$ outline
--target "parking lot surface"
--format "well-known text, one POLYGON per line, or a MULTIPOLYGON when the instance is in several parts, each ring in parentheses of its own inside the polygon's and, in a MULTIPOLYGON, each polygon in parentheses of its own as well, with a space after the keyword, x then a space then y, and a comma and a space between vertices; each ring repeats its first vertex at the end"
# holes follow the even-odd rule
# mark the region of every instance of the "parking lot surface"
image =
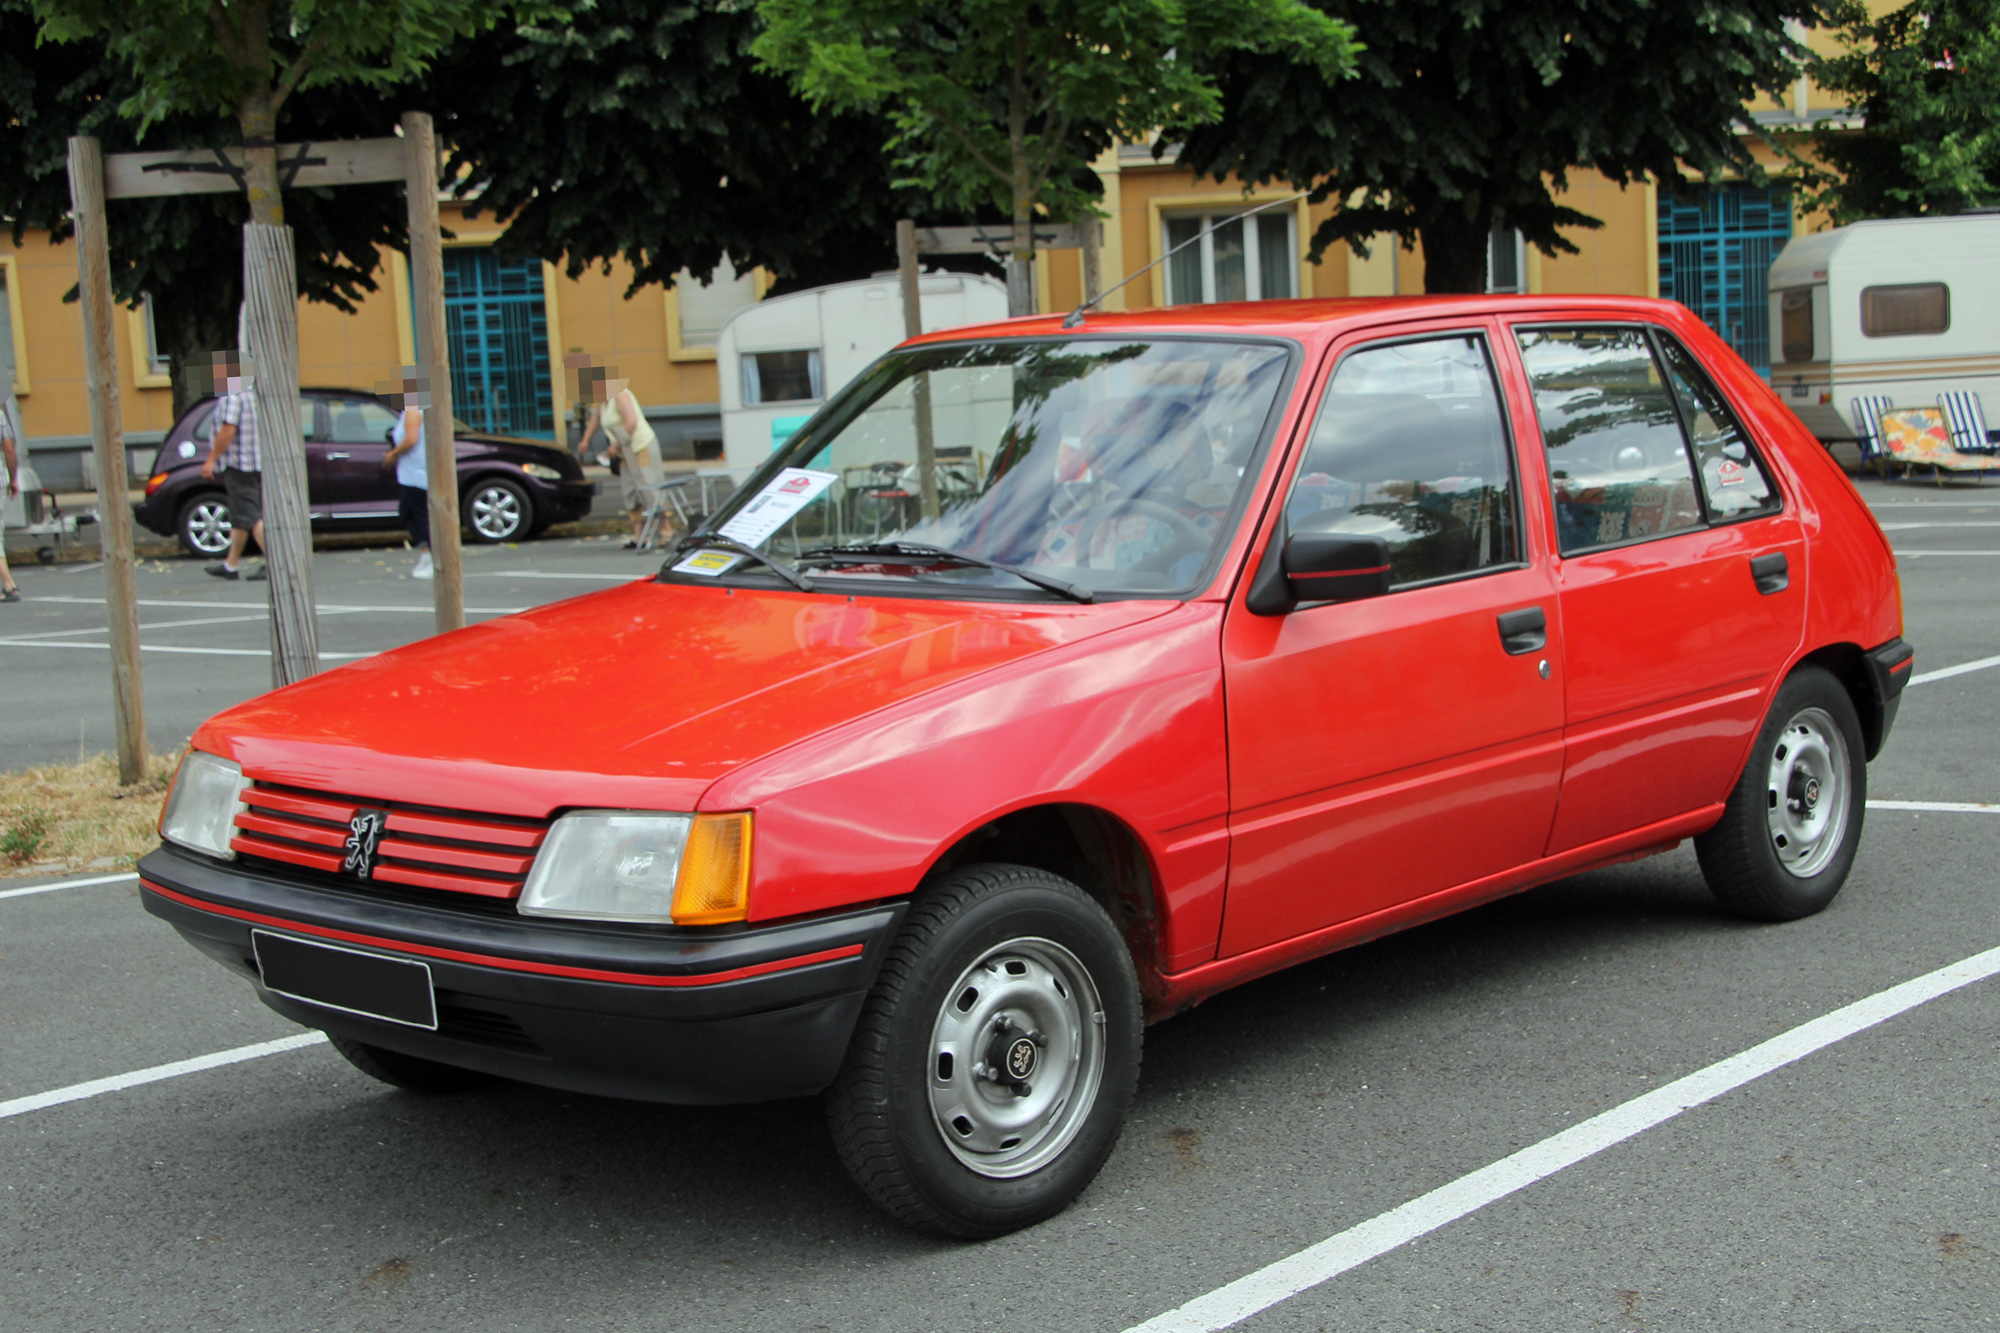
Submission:
MULTIPOLYGON (((932 1241, 894 1228, 845 1181, 813 1101, 710 1110, 648 1106, 512 1086, 435 1099, 386 1090, 317 1044, 45 1105, 42 1094, 299 1034, 138 907, 130 880, 23 893, 30 881, 1 879, 0 1036, 0 1325, 10 1329, 1131 1329, 1800 1025, 2000 945, 2000 809, 2000 680, 2000 490, 1861 482, 1898 548, 1917 672, 1887 752, 1872 767, 1867 829, 1849 886, 1825 914, 1785 926, 1751 926, 1718 913, 1688 850, 1577 877, 1244 986, 1149 1030, 1140 1091, 1120 1149, 1079 1204, 1038 1228, 978 1246, 932 1241)), ((1294 1295, 1241 1311, 1247 1330, 1888 1329, 2000 1327, 2000 976, 1914 1004, 1294 1295)), ((269 680, 259 619, 165 624, 250 613, 261 585, 223 585, 173 563, 141 575, 149 718, 156 748, 269 680)), ((9 767, 74 752, 76 716, 102 719, 109 686, 103 649, 32 649, 10 618, 0 636, 0 666, 30 737, 0 737, 9 767)), ((398 576, 407 552, 323 552, 315 562, 322 604, 389 608, 322 616, 323 648, 373 652, 428 632, 429 587, 398 576)), ((489 614, 587 590, 654 567, 605 543, 548 543, 468 553, 467 602, 489 614)), ((37 632, 87 628, 99 581, 61 568, 22 572, 37 632)))

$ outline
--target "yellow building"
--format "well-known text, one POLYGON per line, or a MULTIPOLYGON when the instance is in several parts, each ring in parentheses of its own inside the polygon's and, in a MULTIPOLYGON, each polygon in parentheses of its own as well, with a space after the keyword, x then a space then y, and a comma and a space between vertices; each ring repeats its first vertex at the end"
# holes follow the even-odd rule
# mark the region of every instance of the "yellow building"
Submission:
MULTIPOLYGON (((764 292, 765 275, 720 273, 713 285, 651 286, 627 298, 630 268, 621 262, 571 278, 545 263, 503 260, 492 247, 500 229, 490 217, 469 221, 448 204, 446 270, 456 411, 475 426, 552 439, 566 435, 565 355, 587 353, 627 378, 672 452, 690 452, 719 437, 715 342, 723 321, 764 292)), ((1108 151, 1097 163, 1109 214, 1100 264, 1107 287, 1220 218, 1220 228, 1105 301, 1108 309, 1136 309, 1184 301, 1421 293, 1423 257, 1385 237, 1364 258, 1337 244, 1315 264, 1305 259, 1311 235, 1331 206, 1290 205, 1232 225, 1229 216, 1291 192, 1196 180, 1185 168, 1158 163, 1144 145, 1108 151)), ((1650 184, 1621 188, 1601 176, 1578 172, 1562 200, 1606 225, 1570 235, 1579 253, 1546 258, 1506 232, 1494 235, 1488 273, 1496 291, 1667 295, 1694 308, 1756 366, 1769 364, 1763 273, 1787 236, 1823 225, 1795 215, 1785 191, 1725 182, 1692 200, 1665 198, 1650 184)), ((26 437, 47 483, 78 485, 89 428, 79 308, 61 300, 76 279, 74 248, 32 233, 16 248, 0 235, 1 376, 10 360, 26 437)), ((351 315, 302 301, 299 320, 301 381, 308 385, 372 388, 415 361, 405 259, 391 254, 382 287, 351 315)), ((172 424, 170 386, 143 309, 120 312, 121 404, 135 472, 143 476, 153 443, 172 424)), ((1080 253, 1058 250, 1038 264, 1039 301, 1045 311, 1066 310, 1082 298, 1080 253)), ((1763 103, 1748 109, 1766 127, 1803 126, 1843 114, 1802 79, 1785 104, 1763 103)), ((1772 165, 1777 155, 1759 140, 1757 154, 1772 165)))

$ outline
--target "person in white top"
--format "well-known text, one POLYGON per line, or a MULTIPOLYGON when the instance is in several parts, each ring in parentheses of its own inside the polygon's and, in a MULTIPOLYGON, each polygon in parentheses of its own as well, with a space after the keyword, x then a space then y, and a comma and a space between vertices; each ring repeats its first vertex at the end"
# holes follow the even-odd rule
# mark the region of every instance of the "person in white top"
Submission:
POLYGON ((620 458, 622 489, 632 525, 632 536, 624 545, 626 549, 637 549, 646 514, 661 501, 659 487, 666 481, 658 440, 626 379, 594 379, 587 370, 581 381, 594 407, 582 437, 587 442, 600 428, 620 458))
MULTIPOLYGON (((0 458, 4 458, 4 466, 0 466, 0 507, 4 507, 4 501, 13 499, 19 492, 19 459, 13 415, 15 404, 11 394, 0 402, 0 458)), ((0 602, 10 603, 22 601, 22 595, 7 566, 4 545, 4 517, 0 517, 0 602)))
POLYGON ((399 490, 399 516, 419 556, 410 576, 417 579, 431 579, 434 575, 430 546, 427 467, 423 410, 428 396, 416 370, 406 372, 402 395, 385 395, 403 406, 389 437, 392 446, 383 458, 383 469, 394 468, 399 490))

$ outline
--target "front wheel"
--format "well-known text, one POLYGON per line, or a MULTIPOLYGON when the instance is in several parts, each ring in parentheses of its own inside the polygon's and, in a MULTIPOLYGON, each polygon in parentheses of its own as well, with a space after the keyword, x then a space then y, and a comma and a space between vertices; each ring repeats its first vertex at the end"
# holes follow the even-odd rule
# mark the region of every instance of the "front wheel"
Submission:
POLYGON ((1143 1022, 1136 977, 1126 944, 1104 910, 1072 883, 1045 872, 1020 866, 984 865, 963 868, 923 892, 911 910, 862 1013, 843 1070, 826 1096, 832 1135, 851 1176, 876 1203, 905 1224, 957 1238, 986 1238, 1019 1229, 1059 1212, 1092 1181, 1117 1141, 1137 1079, 1143 1022))
POLYGON ((487 478, 476 482, 465 491, 461 507, 473 539, 477 542, 491 544, 518 540, 528 533, 534 522, 534 508, 532 500, 520 485, 504 478, 487 478))
POLYGON ((1794 920, 1823 910, 1840 891, 1857 852, 1866 807, 1866 773, 1863 738, 1855 707, 1843 686, 1825 670, 1807 666, 1793 673, 1779 689, 1750 758, 1717 826, 1694 840, 1703 876, 1722 905, 1741 916, 1768 921, 1794 920))

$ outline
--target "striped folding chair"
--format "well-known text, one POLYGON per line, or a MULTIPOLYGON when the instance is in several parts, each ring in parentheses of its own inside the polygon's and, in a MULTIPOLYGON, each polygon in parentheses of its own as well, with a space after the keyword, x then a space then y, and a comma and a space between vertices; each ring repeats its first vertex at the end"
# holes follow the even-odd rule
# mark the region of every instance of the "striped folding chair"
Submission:
POLYGON ((1851 410, 1852 422, 1862 453, 1862 464, 1864 471, 1871 463, 1878 464, 1886 482, 1889 475, 1890 458, 1883 444, 1881 417, 1894 408, 1892 398, 1886 395, 1858 397, 1852 400, 1851 410))
POLYGON ((1939 393, 1937 401, 1947 420, 1953 447, 1962 453, 1979 454, 2000 454, 2000 446, 1991 439, 1986 425, 1979 395, 1971 390, 1939 393))

